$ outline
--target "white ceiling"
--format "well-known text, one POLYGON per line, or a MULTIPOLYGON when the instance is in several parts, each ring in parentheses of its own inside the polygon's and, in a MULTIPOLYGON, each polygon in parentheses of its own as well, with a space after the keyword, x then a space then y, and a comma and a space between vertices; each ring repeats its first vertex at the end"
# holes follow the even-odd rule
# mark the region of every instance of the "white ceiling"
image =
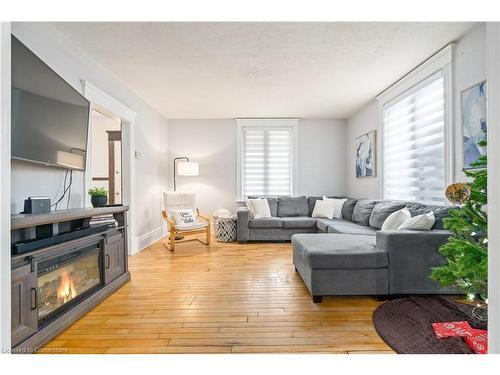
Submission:
POLYGON ((167 118, 297 117, 302 118, 347 118, 378 93, 450 41, 456 40, 474 25, 469 23, 208 23, 54 23, 57 28, 167 118))

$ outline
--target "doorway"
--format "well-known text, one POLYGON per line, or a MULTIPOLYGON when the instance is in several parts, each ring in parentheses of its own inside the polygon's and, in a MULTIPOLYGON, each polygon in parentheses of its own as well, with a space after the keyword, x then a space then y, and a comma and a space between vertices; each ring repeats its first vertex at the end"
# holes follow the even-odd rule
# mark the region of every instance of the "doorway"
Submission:
POLYGON ((91 166, 91 183, 92 187, 98 187, 106 189, 108 193, 108 204, 122 204, 123 200, 122 183, 122 131, 121 120, 110 117, 98 111, 93 110, 91 116, 92 151, 91 166))

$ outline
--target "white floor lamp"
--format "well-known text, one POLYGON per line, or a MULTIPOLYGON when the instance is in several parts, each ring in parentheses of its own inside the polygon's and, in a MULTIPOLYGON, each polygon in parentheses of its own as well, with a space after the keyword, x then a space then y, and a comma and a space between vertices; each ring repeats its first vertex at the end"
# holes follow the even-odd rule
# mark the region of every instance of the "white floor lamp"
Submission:
POLYGON ((173 160, 174 166, 173 188, 176 192, 176 175, 183 176, 199 176, 199 164, 196 162, 191 162, 188 157, 178 157, 173 160), (183 162, 177 162, 180 160, 184 160, 183 162), (178 171, 176 170, 178 165, 178 171))
MULTIPOLYGON (((183 176, 199 176, 199 164, 196 162, 191 162, 188 157, 178 157, 174 159, 173 163, 174 165, 173 188, 174 192, 176 191, 176 175, 183 176), (182 159, 184 161, 177 162, 182 159), (178 171, 176 170, 178 165, 178 171)), ((183 236, 176 236, 176 240, 180 240, 184 238, 183 236)))

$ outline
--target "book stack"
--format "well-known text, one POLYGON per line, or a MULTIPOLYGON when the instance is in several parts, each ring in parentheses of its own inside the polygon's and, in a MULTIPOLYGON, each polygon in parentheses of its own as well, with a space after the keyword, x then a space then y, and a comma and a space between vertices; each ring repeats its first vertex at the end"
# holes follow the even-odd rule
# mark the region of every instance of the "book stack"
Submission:
POLYGON ((118 226, 118 222, 117 222, 112 214, 107 214, 109 215, 101 215, 92 217, 89 222, 89 227, 93 227, 106 226, 110 227, 114 226, 118 226))

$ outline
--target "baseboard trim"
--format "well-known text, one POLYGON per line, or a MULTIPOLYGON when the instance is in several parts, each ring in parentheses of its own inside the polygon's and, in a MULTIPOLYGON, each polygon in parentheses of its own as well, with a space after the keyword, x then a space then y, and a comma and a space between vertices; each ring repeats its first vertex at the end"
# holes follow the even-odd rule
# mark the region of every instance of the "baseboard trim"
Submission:
POLYGON ((162 226, 150 232, 135 238, 134 240, 133 249, 132 253, 129 255, 133 255, 141 251, 159 240, 164 237, 168 234, 167 226, 162 226))

